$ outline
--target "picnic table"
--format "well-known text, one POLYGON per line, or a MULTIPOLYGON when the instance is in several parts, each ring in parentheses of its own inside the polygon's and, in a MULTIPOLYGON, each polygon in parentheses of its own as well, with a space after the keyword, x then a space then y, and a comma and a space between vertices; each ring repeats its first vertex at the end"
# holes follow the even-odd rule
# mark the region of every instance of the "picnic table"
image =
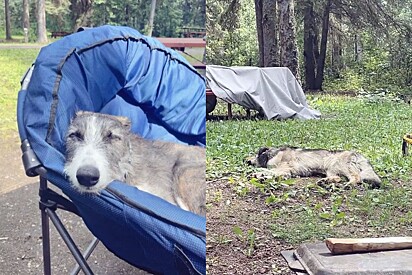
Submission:
POLYGON ((61 31, 53 31, 51 34, 51 36, 52 38, 63 37, 71 34, 71 32, 61 31))

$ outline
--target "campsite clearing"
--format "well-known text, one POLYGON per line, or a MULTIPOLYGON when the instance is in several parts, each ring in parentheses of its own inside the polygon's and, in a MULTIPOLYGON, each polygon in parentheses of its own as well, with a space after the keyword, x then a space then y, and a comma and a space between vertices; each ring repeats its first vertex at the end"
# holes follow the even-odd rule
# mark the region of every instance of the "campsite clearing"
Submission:
MULTIPOLYGON (((322 94, 308 95, 309 106, 320 111, 322 115, 321 120, 292 120, 278 121, 256 120, 219 120, 219 112, 223 110, 221 102, 214 113, 215 120, 208 122, 207 129, 208 146, 207 163, 207 205, 208 209, 207 220, 208 239, 207 248, 207 263, 210 274, 238 273, 245 274, 252 272, 287 274, 288 270, 286 263, 280 255, 280 250, 296 248, 300 243, 317 240, 321 241, 327 237, 373 237, 405 235, 411 235, 412 213, 412 187, 410 183, 411 175, 412 156, 402 157, 401 150, 402 136, 412 130, 412 109, 409 105, 393 100, 322 94), (355 150, 360 152, 368 158, 383 181, 383 188, 373 190, 365 186, 355 186, 347 190, 338 186, 327 190, 316 185, 316 178, 305 178, 282 181, 268 181, 261 182, 247 177, 254 169, 243 164, 243 159, 263 146, 280 146, 286 144, 297 147, 355 150)), ((236 116, 245 114, 238 106, 235 112, 236 116)))

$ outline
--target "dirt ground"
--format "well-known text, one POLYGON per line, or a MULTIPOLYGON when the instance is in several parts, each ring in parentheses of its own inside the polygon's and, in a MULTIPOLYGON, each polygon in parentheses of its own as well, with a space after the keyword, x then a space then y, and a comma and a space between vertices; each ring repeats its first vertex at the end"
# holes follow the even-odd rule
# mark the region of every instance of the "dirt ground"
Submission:
POLYGON ((270 208, 266 206, 261 192, 252 192, 245 196, 240 197, 233 192, 232 186, 225 180, 211 181, 207 183, 207 200, 208 204, 207 223, 207 269, 209 274, 294 274, 280 255, 280 251, 294 249, 294 247, 276 240, 272 235, 267 218, 271 212, 270 208), (248 231, 253 227, 256 239, 252 243, 251 239, 248 239, 248 231), (233 226, 238 226, 241 230, 241 234, 233 232, 233 226))
MULTIPOLYGON (((294 215, 274 216, 272 215, 281 209, 286 209, 291 214, 300 206, 306 205, 302 201, 305 196, 310 196, 313 205, 321 204, 330 205, 335 195, 344 196, 355 193, 360 197, 367 196, 369 188, 364 186, 354 186, 349 190, 337 185, 338 189, 319 192, 305 188, 317 180, 313 178, 303 178, 296 180, 293 185, 287 185, 272 192, 277 197, 289 192, 296 192, 286 202, 278 204, 269 204, 265 202, 269 196, 254 186, 249 186, 248 192, 238 194, 236 187, 236 180, 227 178, 207 182, 207 268, 208 274, 296 274, 290 270, 280 251, 295 250, 300 244, 320 242, 327 236, 358 237, 409 236, 411 229, 408 222, 401 222, 407 215, 409 207, 405 207, 401 201, 395 202, 396 206, 389 213, 391 219, 382 224, 373 224, 379 217, 379 213, 384 216, 385 210, 371 214, 360 214, 358 207, 354 204, 341 205, 341 211, 351 217, 350 222, 332 228, 328 231, 314 220, 303 227, 289 227, 294 223, 299 224, 294 215), (274 226, 285 229, 282 233, 299 240, 291 242, 284 241, 285 236, 274 230, 274 226)), ((383 193, 399 190, 406 190, 401 182, 392 181, 392 189, 386 189, 383 193)))
POLYGON ((9 132, 4 134, 0 135, 0 181, 0 195, 5 194, 35 181, 35 180, 26 176, 22 165, 20 149, 20 142, 17 133, 13 132, 9 132))
MULTIPOLYGON (((0 268, 1 274, 43 274, 42 241, 41 233, 40 214, 38 207, 38 187, 37 178, 28 178, 24 173, 21 161, 20 144, 17 133, 10 133, 0 138, 0 268)), ((149 274, 143 271, 139 270, 118 258, 99 243, 96 249, 88 261, 93 271, 97 274, 149 274)), ((55 229, 51 225, 52 274, 68 274, 75 266, 75 262, 69 251, 55 229)), ((82 252, 88 245, 93 237, 80 218, 73 214, 66 212, 59 212, 60 217, 82 252)))

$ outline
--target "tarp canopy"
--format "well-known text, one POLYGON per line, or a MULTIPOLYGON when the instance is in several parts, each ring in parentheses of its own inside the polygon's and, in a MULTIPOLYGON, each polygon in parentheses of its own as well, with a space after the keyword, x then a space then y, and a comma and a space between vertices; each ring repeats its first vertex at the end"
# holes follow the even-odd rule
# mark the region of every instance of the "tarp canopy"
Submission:
POLYGON ((285 67, 267 67, 263 68, 253 67, 226 67, 222 66, 208 65, 206 69, 206 73, 207 83, 215 95, 220 98, 229 103, 235 103, 250 109, 258 110, 259 112, 264 114, 267 119, 284 119, 288 118, 311 119, 315 119, 320 118, 320 112, 309 107, 306 101, 306 98, 301 86, 289 69, 285 67))

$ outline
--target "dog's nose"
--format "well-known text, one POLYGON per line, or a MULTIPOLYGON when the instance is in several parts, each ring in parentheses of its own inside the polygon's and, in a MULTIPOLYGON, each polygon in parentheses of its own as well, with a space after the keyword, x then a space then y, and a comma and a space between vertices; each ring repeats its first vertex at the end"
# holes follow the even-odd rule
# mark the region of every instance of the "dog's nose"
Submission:
POLYGON ((93 186, 97 184, 99 180, 100 174, 99 170, 95 167, 90 165, 86 165, 81 167, 77 170, 76 177, 78 181, 81 185, 89 187, 93 186))
POLYGON ((253 159, 252 161, 251 157, 248 157, 244 159, 244 163, 248 165, 253 165, 253 159))

